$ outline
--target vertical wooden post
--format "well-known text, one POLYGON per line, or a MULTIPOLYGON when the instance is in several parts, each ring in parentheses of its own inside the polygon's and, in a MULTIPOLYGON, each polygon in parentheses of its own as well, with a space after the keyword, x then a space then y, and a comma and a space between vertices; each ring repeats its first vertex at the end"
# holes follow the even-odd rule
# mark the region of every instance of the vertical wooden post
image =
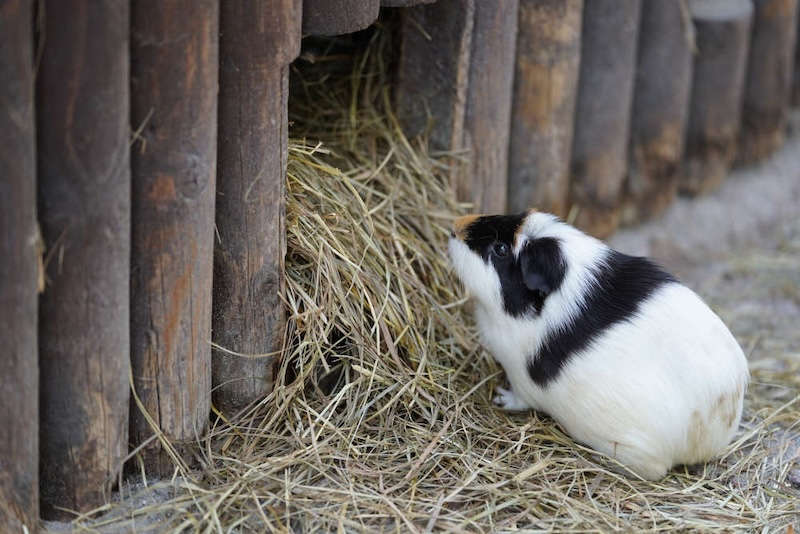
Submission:
POLYGON ((453 179, 458 197, 474 204, 476 210, 487 212, 503 212, 506 208, 508 147, 518 6, 517 0, 511 0, 500 3, 490 0, 441 0, 430 5, 423 5, 404 10, 401 31, 402 38, 395 96, 398 114, 409 137, 428 130, 432 147, 439 150, 467 153, 470 163, 465 166, 454 163, 453 179))
POLYGON ((432 3, 437 0, 381 0, 381 6, 390 7, 408 7, 420 4, 432 3))
POLYGON ((627 169, 627 154, 629 129, 633 92, 640 7, 640 0, 585 0, 584 6, 580 72, 572 159, 571 208, 577 211, 575 225, 598 237, 608 237, 618 226, 622 189, 627 169))
POLYGON ((628 223, 650 218, 662 212, 674 199, 682 156, 685 130, 688 114, 691 85, 693 32, 687 0, 676 0, 665 2, 658 0, 643 0, 631 125, 628 174, 626 184, 623 220, 628 223))
POLYGON ((507 179, 509 142, 517 28, 518 1, 475 0, 474 22, 464 125, 465 145, 470 154, 470 171, 457 182, 457 193, 462 200, 471 200, 477 211, 484 213, 505 213, 507 202, 507 179))
MULTIPOLYGON (((222 3, 220 14, 220 79, 216 223, 218 238, 215 244, 214 272, 213 333, 216 344, 237 353, 252 355, 273 353, 281 349, 285 318, 281 296, 285 283, 283 275, 285 183, 288 143, 288 64, 300 53, 301 0, 248 0, 222 3)), ((217 351, 213 356, 214 405, 230 415, 268 393, 272 385, 273 357, 248 358, 217 351)))
POLYGON ((302 31, 304 35, 338 35, 357 31, 366 28, 377 19, 380 7, 380 0, 303 0, 302 16, 302 31))
POLYGON ((37 117, 39 214, 47 252, 46 268, 47 284, 40 302, 41 482, 42 514, 48 518, 71 517, 55 507, 85 511, 105 502, 128 446, 129 358, 130 169, 129 164, 129 9, 126 0, 84 0, 73 2, 48 1, 44 3, 44 47, 37 80, 37 117))
MULTIPOLYGON (((800 106, 800 43, 798 43, 798 35, 796 35, 795 52, 793 62, 793 68, 791 98, 791 106, 796 107, 800 106)), ((800 14, 798 17, 798 23, 800 23, 800 14)), ((800 28, 796 32, 800 33, 800 28)))
POLYGON ((679 185, 681 192, 688 194, 700 194, 708 191, 720 184, 728 172, 734 156, 740 125, 742 99, 749 45, 753 8, 751 0, 695 0, 689 4, 696 32, 696 53, 694 59, 689 119, 687 127, 684 162, 679 185))
POLYGON ((520 0, 519 19, 510 142, 508 200, 509 211, 522 211, 532 207, 565 217, 569 190, 570 159, 579 68, 583 0, 520 0))
POLYGON ((738 147, 738 163, 752 163, 764 158, 780 147, 783 143, 791 93, 795 46, 797 31, 797 0, 755 0, 749 57, 743 98, 742 125, 738 147))
POLYGON ((409 8, 402 11, 400 31, 401 38, 394 97, 396 110, 407 136, 412 137, 427 132, 431 147, 439 151, 461 151, 464 147, 464 120, 474 17, 474 0, 439 0, 432 4, 409 8))
POLYGON ((36 532, 39 516, 38 457, 39 422, 38 401, 37 294, 38 266, 36 211, 36 167, 34 113, 33 33, 32 0, 10 0, 0 4, 0 90, 0 212, 0 338, 3 342, 3 355, 0 362, 0 446, 0 532, 22 532, 24 526, 30 532, 36 532))
MULTIPOLYGON (((181 442, 195 440, 207 427, 211 389, 211 314, 216 156, 218 61, 218 2, 214 0, 133 0, 131 16, 131 126, 140 132, 132 148, 133 238, 131 290, 131 355, 136 392, 152 420, 179 449, 181 442)), ((172 473, 174 466, 157 440, 141 451, 147 469, 157 475, 172 473)), ((141 411, 133 406, 131 422, 132 443, 141 444, 155 433, 141 411)))

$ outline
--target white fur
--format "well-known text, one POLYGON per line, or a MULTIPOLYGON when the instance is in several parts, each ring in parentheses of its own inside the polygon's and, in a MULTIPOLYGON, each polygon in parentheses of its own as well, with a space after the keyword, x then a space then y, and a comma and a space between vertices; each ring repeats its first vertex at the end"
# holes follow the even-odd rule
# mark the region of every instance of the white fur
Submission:
POLYGON ((645 479, 659 479, 675 464, 690 464, 706 461, 718 454, 730 441, 740 422, 743 397, 749 376, 746 359, 735 339, 715 313, 690 289, 674 282, 663 286, 641 304, 637 316, 611 326, 585 349, 571 358, 554 381, 541 388, 528 375, 527 363, 547 334, 568 324, 594 283, 591 267, 604 258, 607 246, 547 214, 535 212, 528 216, 513 251, 517 254, 526 240, 545 236, 559 238, 567 265, 567 273, 559 290, 549 295, 540 316, 513 318, 503 311, 499 279, 494 269, 458 239, 451 239, 449 247, 455 270, 476 301, 476 319, 483 343, 504 368, 512 390, 499 389, 494 401, 509 410, 537 409, 552 415, 574 439, 615 458, 645 479))

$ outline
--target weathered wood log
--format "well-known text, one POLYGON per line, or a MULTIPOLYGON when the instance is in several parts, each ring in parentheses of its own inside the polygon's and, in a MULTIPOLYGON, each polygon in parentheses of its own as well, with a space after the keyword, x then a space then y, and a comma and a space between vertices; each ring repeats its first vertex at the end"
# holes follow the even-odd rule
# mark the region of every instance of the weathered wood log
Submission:
POLYGON ((404 9, 401 27, 401 47, 395 96, 398 114, 408 136, 414 136, 427 131, 431 145, 436 150, 467 153, 469 164, 463 166, 453 161, 453 179, 458 197, 462 200, 472 202, 477 210, 488 212, 503 212, 506 208, 508 146, 518 5, 516 0, 499 3, 490 0, 440 0, 436 3, 404 9))
POLYGON ((301 34, 300 0, 251 0, 240 2, 222 2, 220 16, 220 80, 216 220, 217 236, 214 258, 214 293, 212 329, 215 343, 231 352, 215 351, 212 362, 215 406, 230 415, 267 394, 271 388, 274 357, 249 358, 232 354, 261 355, 275 353, 281 349, 285 318, 281 296, 285 283, 282 266, 285 253, 284 214, 285 179, 288 147, 288 63, 299 54, 301 34))
POLYGON ((420 4, 425 4, 433 2, 437 0, 381 0, 381 6, 390 7, 408 7, 420 4))
POLYGON ((521 0, 519 10, 519 27, 517 35, 516 70, 514 84, 509 163, 508 207, 511 212, 523 211, 532 207, 565 217, 569 190, 570 159, 580 58, 580 47, 583 0, 521 0))
POLYGON ((427 133, 431 147, 438 151, 461 151, 464 147, 464 118, 467 92, 474 12, 474 0, 440 0, 435 3, 402 10, 400 29, 400 49, 397 68, 394 98, 398 117, 407 136, 412 137, 427 133))
MULTIPOLYGON (((793 79, 791 95, 791 107, 800 107, 800 44, 796 43, 795 48, 793 72, 792 80, 793 79)), ((798 22, 800 22, 800 17, 798 17, 798 22)), ((800 30, 795 30, 799 32, 800 30)))
MULTIPOLYGON (((139 133, 132 148, 133 240, 131 290, 131 357, 136 391, 150 417, 181 453, 181 443, 195 440, 207 426, 211 393, 211 315, 216 157, 218 58, 218 2, 214 0, 136 0, 131 4, 131 124, 139 133)), ((150 442, 141 453, 147 470, 158 475, 171 473, 174 467, 158 440, 150 442)), ((139 408, 132 407, 131 439, 138 446, 155 433, 139 408)))
POLYGON ((580 71, 572 159, 571 210, 577 210, 575 225, 598 237, 608 237, 618 226, 622 190, 627 169, 627 150, 634 81, 640 7, 640 0, 585 0, 583 18, 580 71))
POLYGON ((737 163, 744 164, 753 163, 769 155, 783 144, 790 101, 797 27, 797 0, 755 0, 749 54, 743 101, 742 124, 738 146, 737 163))
POLYGON ((734 156, 741 122, 741 109, 750 37, 750 32, 753 9, 751 0, 691 0, 690 7, 694 25, 697 51, 694 58, 692 87, 683 166, 680 178, 679 187, 682 193, 695 195, 709 191, 719 185, 728 173, 734 156))
POLYGON ((303 0, 302 17, 302 31, 304 35, 337 35, 354 32, 365 28, 372 24, 378 17, 380 6, 380 0, 303 0))
POLYGON ((644 0, 642 7, 629 148, 629 168, 626 182, 623 221, 629 223, 653 217, 661 213, 671 203, 675 196, 682 157, 691 86, 693 30, 686 0, 667 1, 644 0))
POLYGON ((0 4, 0 86, 0 206, 0 338, 3 342, 3 355, 0 360, 0 426, 3 430, 0 439, 0 532, 35 532, 39 521, 38 448, 39 433, 38 382, 37 307, 38 263, 36 211, 36 166, 34 112, 33 2, 29 0, 10 0, 0 4))
POLYGON ((458 179, 456 191, 460 199, 471 201, 477 210, 484 213, 504 213, 507 206, 507 186, 508 158, 518 13, 518 1, 475 0, 474 24, 470 57, 469 78, 464 123, 465 145, 470 155, 469 171, 458 179))
POLYGON ((130 184, 129 147, 129 9, 126 0, 83 1, 71 2, 45 1, 43 33, 46 37, 37 79, 38 207, 47 254, 46 268, 47 284, 40 302, 40 478, 42 515, 47 518, 72 517, 60 509, 87 511, 106 501, 128 447, 129 368, 130 184))

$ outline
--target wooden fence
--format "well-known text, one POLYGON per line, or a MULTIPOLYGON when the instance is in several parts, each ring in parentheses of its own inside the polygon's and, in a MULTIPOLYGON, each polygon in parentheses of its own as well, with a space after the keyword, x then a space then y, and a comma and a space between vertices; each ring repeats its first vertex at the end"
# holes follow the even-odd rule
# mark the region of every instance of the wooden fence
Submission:
POLYGON ((719 185, 733 164, 757 162, 782 145, 790 99, 800 102, 795 50, 797 0, 243 0, 227 2, 215 0, 5 0, 0 3, 0 331, 6 353, 0 360, 0 532, 35 531, 39 515, 60 519, 102 504, 131 451, 151 475, 171 475, 175 462, 193 463, 183 445, 204 434, 212 405, 230 416, 270 391, 274 358, 241 358, 233 354, 271 354, 280 349, 285 318, 281 303, 285 246, 284 215, 289 64, 299 55, 301 36, 347 34, 372 24, 382 6, 401 7, 395 94, 396 109, 409 135, 425 133, 435 149, 470 152, 469 164, 452 166, 457 194, 483 211, 498 212, 535 206, 564 216, 595 235, 608 236, 622 222, 635 222, 662 212, 679 190, 696 195, 719 185), (213 351, 209 339, 230 351, 213 351))

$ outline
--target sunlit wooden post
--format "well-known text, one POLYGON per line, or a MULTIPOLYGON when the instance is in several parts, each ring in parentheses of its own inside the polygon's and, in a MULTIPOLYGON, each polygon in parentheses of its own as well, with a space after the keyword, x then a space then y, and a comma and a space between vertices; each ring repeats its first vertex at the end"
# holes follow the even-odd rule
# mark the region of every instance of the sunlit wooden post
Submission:
POLYGON ((517 212, 533 208, 566 217, 569 188, 570 161, 579 68, 583 0, 520 0, 510 144, 509 165, 508 206, 510 211, 517 212))

